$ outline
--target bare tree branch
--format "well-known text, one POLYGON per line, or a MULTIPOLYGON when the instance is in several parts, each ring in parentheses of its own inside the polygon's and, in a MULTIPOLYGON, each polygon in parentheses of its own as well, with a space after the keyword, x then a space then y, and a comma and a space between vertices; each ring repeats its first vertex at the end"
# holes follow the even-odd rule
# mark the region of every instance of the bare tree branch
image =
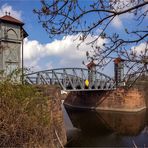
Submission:
POLYGON ((76 0, 53 0, 52 2, 47 0, 41 0, 42 7, 34 10, 38 17, 40 22, 48 33, 51 38, 61 35, 77 35, 76 38, 80 40, 80 44, 77 46, 80 47, 84 43, 91 46, 93 50, 94 54, 90 54, 87 50, 87 56, 88 60, 96 60, 98 67, 103 67, 110 63, 111 60, 115 57, 119 57, 127 61, 133 62, 135 63, 130 65, 125 64, 129 70, 127 71, 128 75, 131 70, 136 69, 136 72, 141 71, 139 72, 147 71, 148 59, 148 16, 147 18, 148 11, 148 1, 142 0, 129 0, 125 1, 121 0, 99 0, 87 1, 86 3, 76 0), (113 30, 109 31, 115 18, 121 18, 126 14, 132 16, 129 21, 132 21, 132 27, 127 24, 129 20, 128 18, 124 19, 125 26, 121 29, 125 31, 114 32, 113 30), (97 44, 100 38, 106 41, 101 47, 97 44), (137 49, 139 45, 139 48, 141 45, 146 47, 144 49, 137 49), (87 39, 91 36, 93 40, 90 40, 86 43, 87 39), (102 31, 96 33, 97 28, 102 31))

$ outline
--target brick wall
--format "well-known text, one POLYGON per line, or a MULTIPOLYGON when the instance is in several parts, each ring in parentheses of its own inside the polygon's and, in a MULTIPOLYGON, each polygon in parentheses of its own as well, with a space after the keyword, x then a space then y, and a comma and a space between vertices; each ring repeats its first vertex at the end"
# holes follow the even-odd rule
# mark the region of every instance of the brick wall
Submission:
POLYGON ((63 114, 61 106, 61 91, 59 87, 55 86, 37 86, 38 90, 38 91, 42 92, 44 97, 50 97, 48 105, 49 105, 49 109, 51 112, 52 113, 48 116, 51 116, 51 124, 50 128, 51 136, 49 137, 51 142, 51 148, 63 147, 66 144, 67 140, 66 134, 66 130, 64 126, 64 121, 63 114))
POLYGON ((145 120, 146 114, 145 110, 142 111, 134 113, 118 112, 105 111, 101 111, 100 110, 99 115, 105 124, 106 125, 108 125, 110 129, 111 129, 117 133, 120 134, 125 135, 123 134, 130 135, 136 135, 144 129, 145 125, 145 120))
POLYGON ((118 89, 111 91, 103 91, 79 92, 71 92, 67 97, 65 100, 65 104, 68 105, 70 105, 74 107, 83 108, 96 109, 100 110, 104 110, 123 111, 138 111, 142 110, 147 107, 146 106, 144 92, 137 88, 131 88, 127 90, 123 88, 118 88, 118 89))
POLYGON ((118 89, 113 91, 109 93, 108 93, 101 98, 101 100, 103 100, 100 104, 99 101, 96 107, 98 109, 110 110, 129 111, 139 111, 145 108, 146 108, 145 99, 144 100, 144 95, 141 91, 136 88, 132 88, 128 90, 126 90, 123 88, 118 88, 118 89))

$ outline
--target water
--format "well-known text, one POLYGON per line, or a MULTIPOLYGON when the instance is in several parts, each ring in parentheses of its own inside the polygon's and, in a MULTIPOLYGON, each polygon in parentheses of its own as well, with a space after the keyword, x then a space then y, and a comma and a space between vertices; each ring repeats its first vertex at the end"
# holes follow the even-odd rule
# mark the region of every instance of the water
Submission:
POLYGON ((64 109, 64 113, 65 125, 67 130, 68 142, 66 146, 67 147, 137 147, 148 147, 148 115, 146 110, 140 111, 142 112, 132 113, 123 113, 107 111, 98 111, 100 112, 85 110, 76 110, 69 108, 66 107, 62 109, 64 109))

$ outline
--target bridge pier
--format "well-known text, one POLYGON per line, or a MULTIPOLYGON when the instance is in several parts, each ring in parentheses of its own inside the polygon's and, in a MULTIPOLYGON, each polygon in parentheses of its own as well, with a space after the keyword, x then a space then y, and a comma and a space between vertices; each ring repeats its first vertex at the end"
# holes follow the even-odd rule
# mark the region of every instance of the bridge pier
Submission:
POLYGON ((131 88, 127 90, 122 87, 120 88, 115 89, 117 90, 99 91, 92 91, 86 92, 88 91, 82 92, 70 92, 64 102, 65 105, 70 106, 74 108, 89 109, 101 110, 116 111, 131 112, 135 112, 140 111, 146 108, 145 98, 144 96, 144 92, 137 88, 131 88))
POLYGON ((64 123, 63 114, 61 106, 61 98, 60 87, 56 86, 40 85, 35 85, 35 87, 38 91, 38 92, 43 94, 43 98, 41 99, 45 99, 49 98, 48 104, 50 113, 49 115, 51 119, 50 123, 50 127, 49 132, 50 130, 50 136, 49 138, 51 147, 55 148, 56 147, 65 147, 63 146, 67 143, 66 130, 64 123))

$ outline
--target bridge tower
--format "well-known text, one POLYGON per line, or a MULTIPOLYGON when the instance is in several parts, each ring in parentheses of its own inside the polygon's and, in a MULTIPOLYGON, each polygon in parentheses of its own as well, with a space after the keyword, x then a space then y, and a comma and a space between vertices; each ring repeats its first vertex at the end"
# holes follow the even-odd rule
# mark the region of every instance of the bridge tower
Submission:
POLYGON ((96 71, 95 73, 96 69, 96 64, 92 61, 86 65, 88 69, 88 79, 90 84, 94 84, 96 77, 96 71))
POLYGON ((14 70, 18 68, 23 68, 23 39, 29 35, 26 32, 23 28, 24 23, 19 20, 16 19, 9 15, 11 14, 6 12, 6 13, 7 14, 2 17, 0 17, 0 71, 4 71, 3 77, 4 75, 4 77, 11 73, 14 70), (22 57, 21 55, 22 53, 22 57))
POLYGON ((115 59, 114 62, 114 72, 115 78, 116 86, 120 86, 123 85, 124 71, 124 60, 119 57, 115 59))

